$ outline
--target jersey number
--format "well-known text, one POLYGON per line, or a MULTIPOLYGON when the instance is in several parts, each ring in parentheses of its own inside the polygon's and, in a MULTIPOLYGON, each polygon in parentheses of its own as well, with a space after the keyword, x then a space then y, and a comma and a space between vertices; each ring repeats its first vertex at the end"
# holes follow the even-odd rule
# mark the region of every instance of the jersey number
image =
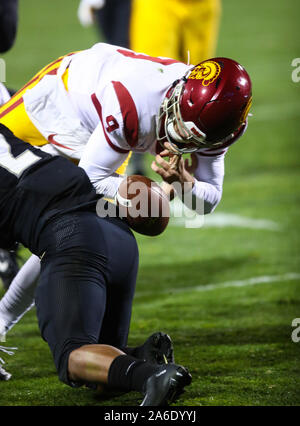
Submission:
POLYGON ((37 156, 31 150, 26 150, 16 157, 13 156, 11 152, 11 147, 2 134, 0 134, 0 166, 2 167, 19 178, 22 173, 28 168, 41 159, 41 157, 37 156))

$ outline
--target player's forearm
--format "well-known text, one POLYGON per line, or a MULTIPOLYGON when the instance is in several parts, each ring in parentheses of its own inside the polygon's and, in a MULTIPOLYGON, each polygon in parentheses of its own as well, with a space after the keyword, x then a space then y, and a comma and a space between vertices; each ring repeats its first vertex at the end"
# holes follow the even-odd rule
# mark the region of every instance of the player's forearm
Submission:
POLYGON ((176 182, 173 184, 176 194, 187 207, 191 210, 196 211, 198 215, 208 214, 212 212, 220 202, 222 195, 222 190, 207 182, 198 181, 194 179, 193 187, 187 183, 184 187, 180 184, 176 184, 176 182))
POLYGON ((202 210, 202 214, 208 214, 212 212, 216 208, 220 201, 222 196, 222 189, 220 189, 211 184, 206 182, 202 182, 195 179, 192 191, 193 206, 196 211, 199 205, 202 210))
POLYGON ((203 214, 208 214, 214 211, 222 197, 224 173, 224 155, 220 155, 215 157, 206 157, 198 155, 197 166, 194 175, 194 184, 191 193, 193 198, 193 202, 201 207, 201 203, 203 214))

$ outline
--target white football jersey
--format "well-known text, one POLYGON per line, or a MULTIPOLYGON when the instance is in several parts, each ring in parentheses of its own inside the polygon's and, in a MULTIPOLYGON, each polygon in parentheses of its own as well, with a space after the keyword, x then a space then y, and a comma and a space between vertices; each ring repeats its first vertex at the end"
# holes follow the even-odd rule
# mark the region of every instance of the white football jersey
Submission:
POLYGON ((103 137, 112 149, 120 152, 137 151, 144 152, 150 149, 156 138, 156 120, 160 105, 170 85, 185 74, 190 67, 175 60, 163 58, 152 58, 146 55, 135 53, 127 49, 102 43, 98 43, 90 49, 65 57, 56 75, 47 75, 34 87, 26 92, 24 96, 24 104, 31 121, 48 141, 50 136, 54 137, 56 142, 68 148, 61 147, 64 154, 80 160, 82 151, 89 138, 99 125, 103 137), (61 77, 68 68, 68 87, 67 92, 61 77))
MULTIPOLYGON (((114 173, 126 159, 129 151, 157 153, 162 149, 156 140, 156 127, 159 110, 168 90, 175 81, 183 77, 192 66, 167 58, 152 57, 120 47, 102 43, 98 43, 89 49, 66 56, 56 72, 48 74, 32 88, 27 90, 23 97, 25 109, 30 119, 46 140, 50 141, 52 151, 80 161, 79 166, 85 169, 91 181, 98 192, 110 197, 114 196, 122 178, 114 173), (67 88, 63 78, 68 71, 67 88)), ((230 136, 224 144, 217 148, 203 148, 198 150, 198 166, 194 174, 197 180, 193 191, 196 196, 202 197, 214 207, 220 200, 224 173, 223 158, 229 146, 245 131, 241 129, 234 137, 230 136)), ((49 151, 49 144, 42 148, 49 151)))

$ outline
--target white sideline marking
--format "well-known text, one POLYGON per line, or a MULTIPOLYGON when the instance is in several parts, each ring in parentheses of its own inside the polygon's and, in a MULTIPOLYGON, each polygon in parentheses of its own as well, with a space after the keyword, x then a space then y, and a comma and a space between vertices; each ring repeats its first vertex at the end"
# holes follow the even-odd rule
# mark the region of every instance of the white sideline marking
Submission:
POLYGON ((280 230, 280 226, 276 222, 265 219, 255 219, 229 213, 212 213, 204 216, 200 216, 185 207, 179 199, 175 199, 170 205, 171 209, 171 216, 169 226, 178 227, 203 228, 210 227, 240 227, 245 228, 278 231, 280 230), (180 217, 176 217, 181 211, 182 213, 180 217))
POLYGON ((256 219, 245 217, 239 215, 226 213, 214 213, 204 218, 204 226, 211 227, 218 227, 231 226, 249 228, 255 229, 278 230, 280 229, 279 225, 275 222, 270 220, 264 219, 256 219))
MULTIPOLYGON (((202 285, 193 287, 186 287, 164 290, 158 294, 168 294, 171 296, 174 294, 179 293, 195 291, 196 292, 204 292, 218 289, 227 288, 242 287, 258 285, 268 283, 274 283, 284 281, 289 281, 300 280, 300 273, 295 273, 291 272, 286 274, 278 275, 266 276, 254 277, 243 280, 227 281, 229 282, 207 284, 202 285)), ((137 292, 135 295, 139 297, 153 294, 153 292, 137 292)))

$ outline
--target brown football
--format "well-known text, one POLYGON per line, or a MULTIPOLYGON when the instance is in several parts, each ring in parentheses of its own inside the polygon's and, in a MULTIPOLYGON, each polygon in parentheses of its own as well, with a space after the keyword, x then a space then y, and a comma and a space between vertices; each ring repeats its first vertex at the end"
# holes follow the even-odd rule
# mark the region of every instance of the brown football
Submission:
POLYGON ((119 207, 120 216, 124 218, 133 230, 143 235, 154 236, 160 235, 166 228, 168 224, 170 215, 169 199, 165 193, 159 185, 149 178, 141 175, 131 175, 124 179, 120 184, 117 195, 117 203, 119 207))

